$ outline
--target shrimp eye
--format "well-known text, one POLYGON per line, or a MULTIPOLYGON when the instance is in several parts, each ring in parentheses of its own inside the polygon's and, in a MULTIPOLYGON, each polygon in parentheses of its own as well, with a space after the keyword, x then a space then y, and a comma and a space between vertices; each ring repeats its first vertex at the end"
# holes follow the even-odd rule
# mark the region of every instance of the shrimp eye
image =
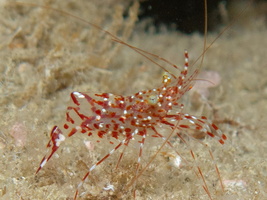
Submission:
POLYGON ((148 95, 147 102, 150 106, 151 105, 156 105, 158 102, 158 95, 150 95, 149 97, 148 95))
POLYGON ((156 95, 150 95, 147 100, 148 102, 148 104, 153 105, 157 104, 158 102, 158 96, 156 95))
POLYGON ((163 78, 162 83, 169 84, 171 82, 171 78, 169 73, 168 72, 164 72, 163 74, 163 78))

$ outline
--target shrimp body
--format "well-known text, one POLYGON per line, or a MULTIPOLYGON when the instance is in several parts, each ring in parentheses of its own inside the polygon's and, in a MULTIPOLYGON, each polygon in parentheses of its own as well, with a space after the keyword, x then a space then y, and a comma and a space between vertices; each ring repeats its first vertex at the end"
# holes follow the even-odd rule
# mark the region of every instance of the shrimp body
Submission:
POLYGON ((85 134, 86 133, 90 136, 96 133, 100 139, 107 134, 116 139, 123 137, 127 138, 127 141, 132 138, 132 134, 134 131, 140 135, 144 134, 147 128, 151 128, 160 123, 167 123, 166 118, 171 111, 173 106, 178 106, 178 100, 185 92, 191 88, 185 85, 184 82, 187 74, 188 62, 188 55, 186 51, 185 67, 180 76, 177 80, 172 81, 169 74, 164 74, 162 84, 159 88, 138 92, 131 96, 127 96, 115 95, 110 93, 94 94, 79 92, 72 92, 71 95, 72 105, 68 106, 66 114, 66 122, 60 129, 57 125, 53 128, 50 135, 51 139, 47 146, 50 147, 52 142, 53 144, 50 155, 48 157, 44 157, 37 171, 37 173, 52 156, 58 148, 61 143, 65 138, 63 132, 67 132, 68 138, 78 132, 85 134))
MULTIPOLYGON (((166 140, 164 136, 157 131, 158 127, 166 126, 171 128, 172 132, 175 132, 178 137, 185 142, 180 134, 184 130, 194 130, 201 131, 212 137, 217 137, 219 141, 222 145, 227 138, 221 132, 216 125, 212 123, 203 116, 197 117, 187 114, 181 112, 183 105, 178 103, 180 98, 193 87, 192 82, 198 72, 196 69, 188 78, 188 54, 185 50, 185 63, 183 69, 177 77, 167 71, 163 76, 162 85, 156 89, 146 90, 138 92, 131 96, 116 95, 109 93, 96 94, 80 92, 72 92, 71 95, 72 104, 68 106, 66 114, 66 121, 62 127, 56 126, 52 129, 50 136, 50 140, 47 146, 50 148, 50 153, 43 158, 36 173, 39 172, 58 149, 66 137, 70 137, 76 133, 80 132, 89 136, 97 135, 99 139, 108 138, 114 138, 122 142, 116 146, 106 155, 91 167, 83 178, 76 191, 75 200, 78 195, 78 190, 82 185, 92 170, 101 163, 122 146, 127 145, 134 139, 139 137, 138 141, 140 143, 138 159, 137 158, 138 165, 136 170, 136 174, 138 173, 143 149, 146 137, 149 132, 153 132, 152 137, 158 137, 167 142, 168 145, 173 148, 172 144, 166 140)), ((202 175, 205 190, 209 191, 202 175)), ((122 152, 118 164, 123 156, 122 152)), ((192 149, 191 153, 194 158, 192 149)), ((99 143, 101 140, 97 140, 99 143)))

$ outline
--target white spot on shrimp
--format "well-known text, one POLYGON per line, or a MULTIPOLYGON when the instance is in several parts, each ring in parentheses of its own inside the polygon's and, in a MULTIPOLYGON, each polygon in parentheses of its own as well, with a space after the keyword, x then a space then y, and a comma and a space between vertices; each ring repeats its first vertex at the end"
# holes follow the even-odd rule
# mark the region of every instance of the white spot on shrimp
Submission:
POLYGON ((41 168, 43 168, 47 162, 47 159, 43 160, 43 161, 40 165, 41 168))
POLYGON ((81 182, 79 183, 77 188, 80 188, 82 186, 83 182, 81 182))
POLYGON ((89 170, 91 173, 92 169, 93 171, 96 166, 96 164, 92 166, 89 170))
POLYGON ((167 97, 165 98, 169 100, 173 98, 171 96, 167 96, 167 97))
POLYGON ((98 122, 101 118, 101 116, 99 115, 98 116, 97 114, 96 119, 98 122))
POLYGON ((110 155, 114 153, 115 149, 112 149, 109 154, 110 154, 110 155))
POLYGON ((190 120, 188 121, 192 124, 194 124, 196 123, 192 120, 190 120))
POLYGON ((102 111, 104 113, 108 112, 106 110, 106 109, 103 108, 102 111))
POLYGON ((85 98, 85 96, 79 92, 73 92, 74 95, 79 98, 85 98))
POLYGON ((127 118, 124 116, 119 117, 124 120, 127 118))
POLYGON ((56 140, 55 138, 56 144, 56 145, 58 148, 61 143, 62 142, 65 140, 65 136, 63 134, 59 134, 58 138, 56 140))

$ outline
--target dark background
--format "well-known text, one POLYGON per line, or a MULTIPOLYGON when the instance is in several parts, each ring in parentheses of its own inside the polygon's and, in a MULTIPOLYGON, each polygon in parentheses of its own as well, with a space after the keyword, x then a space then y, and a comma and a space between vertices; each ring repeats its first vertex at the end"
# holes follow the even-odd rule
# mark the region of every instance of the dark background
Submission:
MULTIPOLYGON (((172 27, 185 33, 191 33, 197 31, 203 33, 204 27, 204 0, 141 0, 140 2, 141 6, 139 18, 141 20, 151 18, 158 32, 160 25, 164 24, 168 27, 172 27)), ((222 16, 219 9, 219 4, 224 4, 227 11, 231 3, 243 2, 244 4, 248 4, 248 0, 207 0, 208 12, 208 30, 211 31, 215 29, 223 23, 222 16)), ((267 1, 265 0, 254 0, 253 3, 257 3, 261 1, 267 1)))

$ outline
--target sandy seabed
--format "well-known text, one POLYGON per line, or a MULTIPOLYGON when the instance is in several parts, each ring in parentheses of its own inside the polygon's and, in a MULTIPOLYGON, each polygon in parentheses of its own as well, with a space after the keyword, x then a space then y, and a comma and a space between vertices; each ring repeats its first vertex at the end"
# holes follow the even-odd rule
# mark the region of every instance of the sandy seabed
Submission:
MULTIPOLYGON (((48 141, 51 128, 56 124, 64 123, 65 111, 69 101, 69 94, 74 91, 86 91, 92 93, 110 92, 115 94, 130 95, 138 91, 156 87, 161 83, 162 70, 128 48, 111 41, 111 37, 95 28, 73 18, 51 10, 22 5, 1 3, 0 54, 0 106, 1 115, 0 126, 0 199, 72 199, 78 183, 90 167, 114 147, 104 139, 99 143, 94 142, 99 138, 76 134, 67 140, 42 170, 35 176, 35 172, 47 151, 45 147, 48 141)), ((249 6, 241 20, 237 22, 216 41, 205 55, 202 71, 208 70, 219 74, 222 83, 209 90, 209 96, 205 99, 194 91, 188 92, 181 101, 186 105, 183 112, 198 116, 203 114, 216 123, 228 138, 226 144, 220 145, 216 140, 209 138, 200 140, 208 144, 218 168, 225 187, 225 192, 220 188, 217 174, 207 149, 199 142, 190 139, 189 147, 176 141, 172 138, 173 149, 164 147, 149 167, 136 182, 136 199, 209 199, 202 187, 203 183, 189 164, 182 160, 181 166, 176 166, 173 162, 177 155, 173 150, 178 151, 190 164, 190 146, 197 158, 196 164, 201 167, 213 199, 267 199, 267 117, 267 70, 266 51, 267 41, 266 16, 257 11, 266 9, 266 4, 249 6)), ((42 1, 38 3, 56 7, 79 16, 102 27, 119 36, 132 45, 156 54, 182 66, 184 49, 188 49, 191 64, 199 57, 203 47, 203 37, 198 34, 186 35, 166 29, 156 35, 151 28, 150 32, 143 32, 141 23, 135 27, 136 15, 138 6, 126 3, 111 0, 100 3, 85 1, 42 1), (121 18, 125 10, 130 13, 128 18, 121 18)), ((81 199, 133 199, 132 192, 126 187, 134 177, 138 155, 138 145, 134 143, 125 149, 125 155, 117 170, 115 168, 119 155, 118 151, 95 169, 80 191, 81 199), (114 191, 106 187, 114 185, 114 191)), ((164 141, 147 138, 144 149, 141 169, 149 160, 164 141)), ((208 43, 214 40, 219 33, 208 34, 208 43)), ((170 130, 159 129, 162 134, 168 135, 170 130)), ((192 68, 197 69, 200 63, 196 63, 192 68)), ((239 8, 245 8, 244 2, 239 8)), ((196 85, 202 81, 196 81, 196 85)))

